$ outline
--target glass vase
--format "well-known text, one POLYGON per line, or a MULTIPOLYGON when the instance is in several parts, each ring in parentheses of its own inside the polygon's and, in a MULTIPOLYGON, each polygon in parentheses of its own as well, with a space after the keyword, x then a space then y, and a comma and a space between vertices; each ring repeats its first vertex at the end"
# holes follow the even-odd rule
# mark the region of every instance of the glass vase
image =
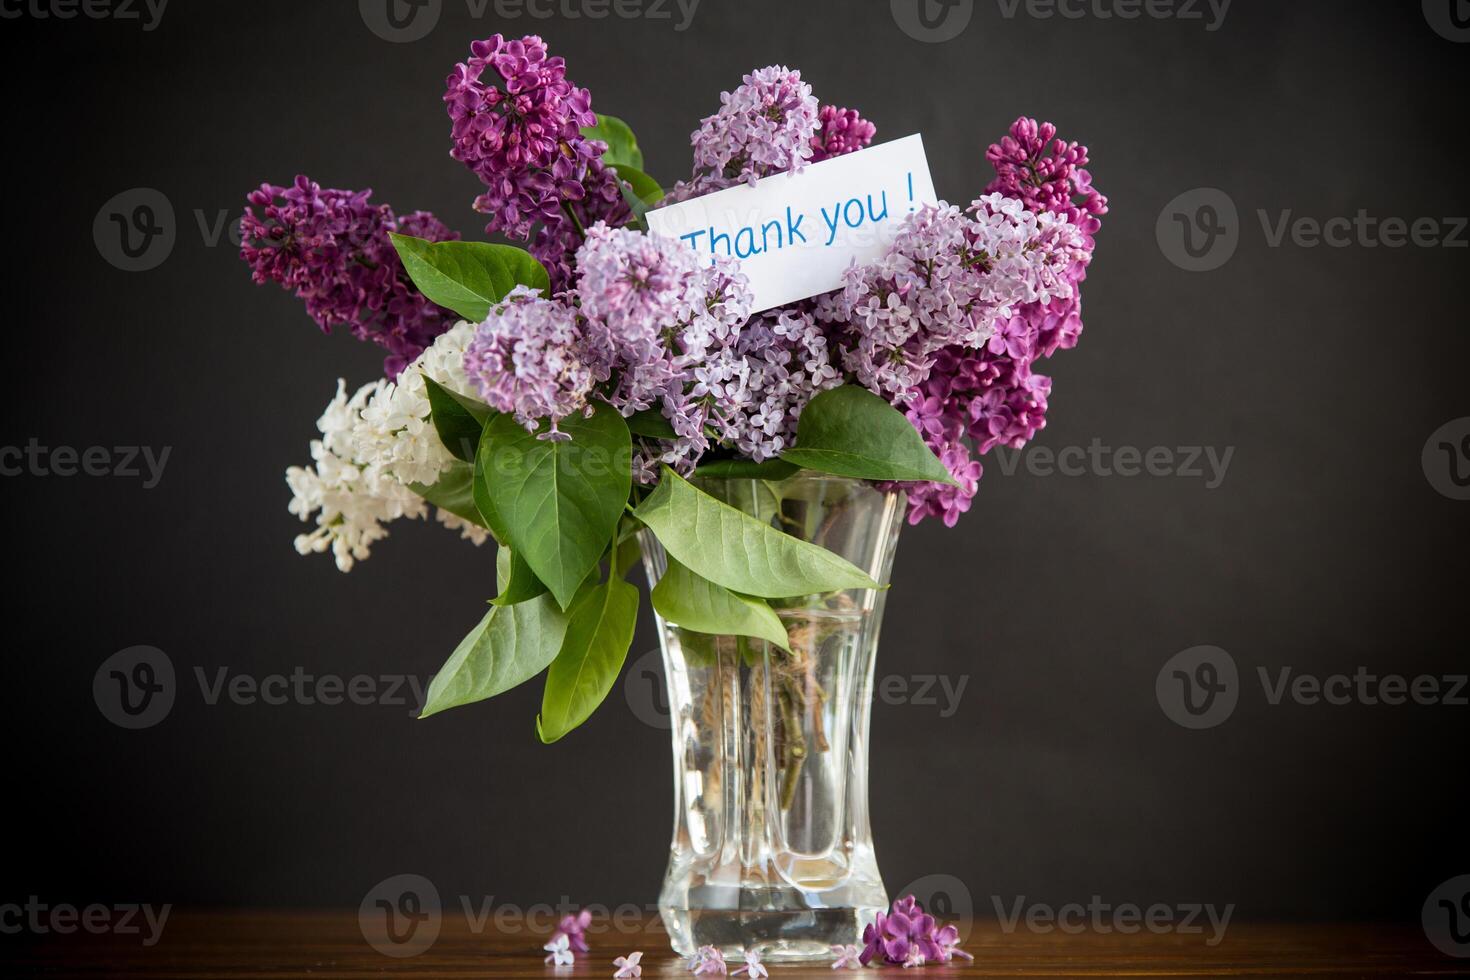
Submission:
MULTIPOLYGON (((671 853, 658 905, 675 951, 685 955, 712 944, 737 964, 744 950, 755 949, 768 961, 830 958, 829 946, 860 942, 861 932, 888 903, 873 848, 868 806, 868 742, 874 666, 885 591, 851 590, 770 602, 789 631, 790 651, 753 638, 696 633, 658 618, 671 715, 675 810, 671 853)), ((830 549, 886 585, 904 512, 904 497, 857 480, 804 472, 781 482, 745 479, 695 479, 699 488, 793 536, 830 549)), ((665 553, 646 531, 641 540, 650 584, 656 583, 666 566, 665 553)))

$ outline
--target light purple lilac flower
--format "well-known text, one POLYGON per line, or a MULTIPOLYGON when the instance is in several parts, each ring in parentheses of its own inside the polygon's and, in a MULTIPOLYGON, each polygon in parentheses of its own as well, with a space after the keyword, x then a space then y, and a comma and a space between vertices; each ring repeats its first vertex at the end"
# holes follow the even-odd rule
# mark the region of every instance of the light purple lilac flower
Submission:
POLYGON ((615 971, 614 975, 615 980, 625 980, 625 978, 640 978, 642 974, 642 968, 640 962, 642 955, 642 951, 634 951, 625 956, 619 956, 614 961, 615 971))
POLYGON ((395 231, 436 242, 459 238, 430 213, 419 211, 398 218, 387 204, 369 204, 370 191, 324 189, 302 174, 288 187, 266 184, 248 194, 248 205, 241 219, 241 258, 250 265, 255 283, 277 282, 305 302, 308 313, 324 332, 345 324, 359 340, 369 340, 390 351, 383 368, 391 379, 455 322, 452 314, 429 301, 413 286, 388 236, 395 231))
POLYGON ((830 969, 861 969, 864 965, 860 959, 860 952, 858 947, 853 944, 831 946, 830 950, 834 957, 830 969))
POLYGON ((722 953, 717 947, 707 944, 699 948, 694 956, 686 964, 695 976, 709 975, 718 975, 723 976, 727 974, 727 966, 722 953))
POLYGON ((564 933, 558 932, 542 948, 549 953, 544 959, 544 963, 552 964, 556 966, 573 965, 575 958, 573 953, 569 947, 569 939, 564 933))
POLYGON ((527 429, 534 431, 540 420, 549 419, 552 426, 540 437, 557 440, 570 438, 558 429, 559 420, 583 410, 594 385, 608 377, 607 365, 597 360, 590 349, 575 310, 561 301, 544 299, 530 287, 518 286, 502 301, 493 307, 464 354, 464 370, 486 403, 500 412, 512 412, 527 429))
POLYGON ((770 977, 767 968, 762 964, 759 950, 752 949, 744 951, 744 965, 732 971, 731 976, 746 974, 750 980, 759 980, 770 977))
POLYGON ((600 223, 587 231, 587 239, 577 253, 577 295, 592 346, 613 368, 618 381, 607 399, 626 414, 648 408, 673 387, 680 375, 670 351, 674 335, 700 313, 704 277, 694 252, 679 240, 608 227, 600 223))
POLYGON ((559 933, 567 936, 572 949, 583 954, 590 952, 585 937, 586 930, 591 925, 592 915, 589 910, 584 909, 575 914, 568 914, 560 920, 558 928, 559 933))
POLYGON ((774 173, 799 171, 812 158, 814 138, 819 124, 819 108, 808 84, 802 81, 800 72, 779 65, 752 71, 734 91, 721 93, 721 109, 701 122, 700 129, 691 135, 694 159, 694 177, 677 185, 671 196, 673 200, 685 200, 742 182, 753 184, 760 178, 774 173))
POLYGON ((630 213, 622 197, 616 174, 600 161, 606 145, 582 136, 581 128, 596 123, 588 92, 567 80, 564 59, 550 56, 542 38, 532 35, 510 41, 499 34, 471 44, 471 57, 448 76, 444 98, 451 121, 452 157, 466 164, 487 187, 473 205, 489 217, 485 231, 531 242, 530 251, 548 268, 554 290, 562 289, 571 277, 571 258, 581 238, 578 229, 604 219, 614 225, 625 223, 630 213))
POLYGON ((1027 212, 1017 200, 992 195, 976 200, 966 212, 949 205, 927 205, 905 218, 884 258, 846 270, 843 290, 823 297, 817 305, 821 318, 841 328, 842 363, 862 384, 902 405, 928 377, 935 353, 948 346, 976 349, 992 340, 998 321, 1009 320, 1021 304, 1071 297, 1071 271, 1086 255, 1079 231, 1060 217, 1027 212))
POLYGON ((819 123, 818 130, 811 140, 811 162, 816 162, 859 150, 871 144, 877 128, 872 122, 862 118, 856 110, 828 105, 821 105, 819 112, 819 123))

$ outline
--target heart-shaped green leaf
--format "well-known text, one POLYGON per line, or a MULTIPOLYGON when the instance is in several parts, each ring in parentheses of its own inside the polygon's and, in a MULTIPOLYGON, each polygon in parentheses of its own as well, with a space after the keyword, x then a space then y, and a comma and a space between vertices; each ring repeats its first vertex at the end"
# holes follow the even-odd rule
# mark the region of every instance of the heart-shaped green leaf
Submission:
POLYGON ((458 646, 431 681, 420 717, 424 718, 449 708, 486 699, 516 686, 533 677, 554 660, 561 647, 567 627, 567 617, 547 595, 517 605, 492 607, 458 646))
POLYGON ((775 611, 763 600, 741 595, 697 575, 674 559, 669 557, 666 571, 651 592, 652 606, 663 619, 686 630, 717 635, 739 635, 759 638, 789 650, 790 644, 786 629, 775 611))
POLYGON ((472 462, 479 444, 484 424, 493 413, 487 406, 468 397, 452 392, 425 374, 423 378, 431 411, 431 418, 441 443, 456 458, 467 463, 472 462))
POLYGON ((859 568, 832 552, 789 535, 702 492, 665 466, 658 486, 634 512, 675 559, 700 576, 741 594, 770 598, 789 597, 843 590, 881 587, 859 568))
POLYGON ((677 435, 668 419, 657 409, 647 409, 635 413, 625 421, 632 433, 642 437, 672 440, 677 439, 677 435))
POLYGON ((617 578, 611 578, 606 582, 587 588, 579 594, 568 614, 568 624, 561 648, 547 673, 541 712, 537 719, 537 734, 544 743, 555 742, 586 720, 609 693, 620 671, 631 643, 636 622, 639 597, 635 587, 617 578))
POLYGON ((779 482, 796 474, 801 468, 793 463, 780 459, 769 459, 758 463, 751 460, 722 460, 699 466, 694 472, 694 476, 727 479, 752 479, 779 482))
POLYGON ((549 277, 543 266, 525 250, 513 246, 480 242, 449 241, 437 243, 394 233, 391 238, 407 272, 417 288, 431 301, 477 323, 484 320, 490 308, 502 299, 517 285, 527 285, 544 293, 549 290, 549 277))
POLYGON ((507 413, 494 417, 486 427, 477 458, 476 500, 493 529, 502 524, 509 544, 566 609, 610 541, 631 487, 631 438, 625 422, 612 407, 600 402, 591 417, 570 416, 562 420, 559 427, 569 440, 539 439, 507 413))
POLYGON ((501 546, 497 553, 497 585, 499 593, 491 602, 495 605, 512 605, 533 599, 546 593, 548 588, 535 575, 527 563, 522 560, 507 546, 501 546))
POLYGON ((929 448, 904 414, 870 391, 854 385, 845 385, 819 393, 807 404, 800 415, 795 447, 780 454, 783 460, 815 470, 868 480, 925 481, 954 484, 953 476, 929 448))
POLYGON ((456 461, 442 473, 438 481, 432 485, 411 484, 410 489, 430 503, 476 525, 488 527, 473 500, 473 470, 469 463, 456 461))
POLYGON ((602 141, 608 146, 601 158, 606 165, 625 165, 641 170, 644 165, 643 156, 633 132, 626 122, 615 116, 596 114, 597 121, 595 125, 581 128, 581 134, 585 137, 602 141))

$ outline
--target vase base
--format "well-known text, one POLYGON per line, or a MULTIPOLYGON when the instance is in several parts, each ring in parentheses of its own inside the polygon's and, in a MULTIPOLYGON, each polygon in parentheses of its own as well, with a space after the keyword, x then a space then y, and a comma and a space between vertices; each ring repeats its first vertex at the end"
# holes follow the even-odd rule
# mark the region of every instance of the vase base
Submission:
POLYGON ((732 966, 742 962, 744 950, 756 950, 764 962, 788 962, 832 959, 831 947, 860 943, 863 929, 874 920, 878 909, 835 908, 791 910, 736 910, 680 909, 661 907, 660 911, 674 950, 682 955, 691 956, 702 946, 710 945, 718 948, 732 966))

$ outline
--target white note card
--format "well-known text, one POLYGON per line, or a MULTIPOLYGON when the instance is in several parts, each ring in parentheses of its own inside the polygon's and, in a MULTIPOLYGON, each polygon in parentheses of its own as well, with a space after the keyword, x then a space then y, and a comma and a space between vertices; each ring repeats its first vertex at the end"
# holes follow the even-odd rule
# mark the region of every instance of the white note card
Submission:
POLYGON ((807 166, 800 173, 779 174, 648 212, 646 218, 651 233, 684 240, 702 256, 725 255, 737 259, 752 285, 756 311, 770 309, 836 289, 846 268, 855 261, 860 264, 882 257, 902 220, 920 207, 937 201, 920 134, 913 135, 807 166))

